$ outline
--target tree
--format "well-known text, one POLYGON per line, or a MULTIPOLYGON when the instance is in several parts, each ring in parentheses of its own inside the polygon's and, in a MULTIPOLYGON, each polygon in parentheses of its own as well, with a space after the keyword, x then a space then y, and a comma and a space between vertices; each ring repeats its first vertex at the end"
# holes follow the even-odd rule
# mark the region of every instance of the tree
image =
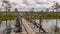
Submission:
POLYGON ((52 8, 55 8, 53 9, 58 10, 59 7, 60 9, 60 4, 59 6, 58 2, 57 2, 53 4, 52 8))
POLYGON ((18 10, 19 9, 15 8, 15 12, 18 12, 18 10))
POLYGON ((2 6, 4 7, 4 5, 7 12, 10 12, 11 7, 11 3, 10 5, 9 1, 3 0, 2 6), (7 6, 5 6, 5 5, 6 5, 7 6))
POLYGON ((57 14, 58 10, 60 7, 60 6, 57 1, 52 7, 56 10, 56 22, 55 31, 56 33, 58 29, 57 24, 57 14))
POLYGON ((47 8, 46 11, 47 12, 50 10, 47 8))
POLYGON ((12 11, 10 10, 11 8, 11 4, 8 3, 8 12, 12 11))
MULTIPOLYGON (((3 0, 2 6, 4 7, 5 6, 5 9, 6 9, 6 17, 7 17, 7 12, 10 12, 11 5, 9 4, 9 1, 3 0), (6 6, 5 5, 6 5, 6 6)), ((8 27, 8 25, 7 25, 7 20, 6 20, 6 34, 10 34, 11 31, 11 28, 10 27, 8 27)))

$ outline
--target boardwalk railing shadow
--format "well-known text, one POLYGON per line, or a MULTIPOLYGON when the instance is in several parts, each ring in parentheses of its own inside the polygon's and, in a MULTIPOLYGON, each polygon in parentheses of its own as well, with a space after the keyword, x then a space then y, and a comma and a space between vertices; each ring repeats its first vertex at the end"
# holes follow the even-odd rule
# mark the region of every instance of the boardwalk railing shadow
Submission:
POLYGON ((26 20, 28 20, 30 23, 33 23, 33 25, 37 26, 37 28, 40 28, 42 31, 46 33, 46 31, 42 27, 40 27, 41 25, 38 23, 34 21, 31 20, 31 19, 28 19, 28 18, 26 20), (39 25, 40 25, 40 26, 39 25))

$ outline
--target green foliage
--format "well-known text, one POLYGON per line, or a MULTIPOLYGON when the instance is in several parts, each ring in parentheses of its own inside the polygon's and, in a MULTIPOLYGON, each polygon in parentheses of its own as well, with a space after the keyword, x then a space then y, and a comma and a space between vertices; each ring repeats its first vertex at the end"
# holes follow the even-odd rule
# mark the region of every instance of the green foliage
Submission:
POLYGON ((46 10, 47 11, 49 11, 48 7, 46 10))
POLYGON ((15 12, 18 12, 17 8, 15 8, 15 12))
POLYGON ((0 20, 6 20, 15 19, 17 15, 17 13, 9 12, 5 13, 7 12, 0 12, 0 20))
MULTIPOLYGON (((26 12, 20 12, 24 18, 36 19, 40 19, 40 15, 43 19, 57 19, 55 18, 60 19, 60 12, 26 12), (57 13, 57 17, 56 14, 56 13, 57 13)), ((18 13, 16 12, 6 12, 8 13, 4 12, 0 12, 0 20, 4 20, 15 19, 18 13)))
POLYGON ((31 12, 27 12, 27 15, 26 12, 22 12, 23 16, 23 17, 27 18, 25 17, 33 19, 39 19, 40 17, 40 16, 44 19, 57 19, 55 18, 60 19, 60 12, 31 12), (56 14, 56 13, 57 13, 57 17, 56 14))
POLYGON ((57 1, 52 7, 55 9, 56 9, 60 8, 60 6, 57 1))

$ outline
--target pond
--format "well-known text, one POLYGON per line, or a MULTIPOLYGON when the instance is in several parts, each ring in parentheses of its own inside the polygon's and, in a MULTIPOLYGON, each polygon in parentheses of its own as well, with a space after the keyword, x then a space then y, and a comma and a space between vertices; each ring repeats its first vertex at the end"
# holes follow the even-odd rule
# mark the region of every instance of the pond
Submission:
MULTIPOLYGON (((56 19, 43 19, 41 24, 42 24, 43 29, 47 31, 47 32, 51 32, 55 30, 54 29, 56 25, 56 19)), ((0 25, 0 34, 4 34, 6 29, 6 21, 2 21, 0 25)), ((15 20, 7 20, 7 25, 8 27, 11 26, 11 28, 15 28, 14 27, 15 20)), ((60 32, 60 19, 57 19, 57 26, 59 29, 60 32)), ((39 23, 39 20, 37 19, 34 20, 38 23, 39 23)))
MULTIPOLYGON (((43 19, 41 23, 41 24, 44 29, 44 30, 49 31, 54 31, 56 24, 56 19, 43 19)), ((57 19, 57 26, 59 29, 60 31, 60 19, 57 19)), ((38 24, 39 22, 39 20, 37 19, 33 20, 36 21, 38 24)))
MULTIPOLYGON (((6 26, 6 21, 2 21, 0 25, 0 34, 5 34, 6 26)), ((7 20, 7 27, 11 26, 11 28, 15 27, 13 26, 15 22, 15 20, 7 20)))

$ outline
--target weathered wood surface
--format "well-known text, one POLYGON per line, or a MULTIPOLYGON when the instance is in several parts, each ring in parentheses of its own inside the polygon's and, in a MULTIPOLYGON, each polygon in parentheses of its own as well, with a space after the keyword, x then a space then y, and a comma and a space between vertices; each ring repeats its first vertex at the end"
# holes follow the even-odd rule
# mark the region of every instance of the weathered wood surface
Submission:
POLYGON ((35 34, 35 33, 29 25, 27 20, 23 18, 22 17, 22 21, 25 28, 28 34, 35 34))

